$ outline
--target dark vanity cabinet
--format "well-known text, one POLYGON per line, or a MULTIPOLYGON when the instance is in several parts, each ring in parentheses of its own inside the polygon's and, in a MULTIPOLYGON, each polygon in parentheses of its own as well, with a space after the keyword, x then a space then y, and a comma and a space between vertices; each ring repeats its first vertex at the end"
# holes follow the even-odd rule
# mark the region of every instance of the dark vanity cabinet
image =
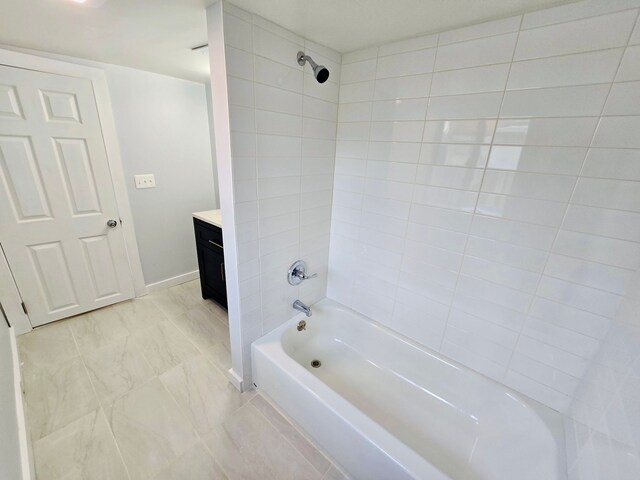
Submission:
POLYGON ((210 298, 226 308, 227 306, 226 279, 224 267, 224 255, 222 229, 219 227, 194 218, 194 226, 202 296, 205 299, 210 298))

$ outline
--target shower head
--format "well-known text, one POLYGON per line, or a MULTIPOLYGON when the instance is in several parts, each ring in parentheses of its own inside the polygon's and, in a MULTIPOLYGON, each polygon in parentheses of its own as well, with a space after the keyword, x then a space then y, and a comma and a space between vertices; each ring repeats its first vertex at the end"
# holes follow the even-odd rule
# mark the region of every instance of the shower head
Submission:
POLYGON ((308 61, 312 68, 316 79, 319 83, 324 83, 329 77, 329 72, 327 68, 323 65, 319 65, 310 57, 306 55, 300 50, 297 55, 297 60, 299 65, 304 66, 307 61, 308 61))

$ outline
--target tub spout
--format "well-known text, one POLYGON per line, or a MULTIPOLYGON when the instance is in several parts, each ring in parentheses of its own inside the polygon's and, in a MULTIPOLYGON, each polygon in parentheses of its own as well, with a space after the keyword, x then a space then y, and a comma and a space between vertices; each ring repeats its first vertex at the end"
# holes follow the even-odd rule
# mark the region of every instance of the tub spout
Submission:
POLYGON ((300 300, 296 300, 293 304, 293 308, 304 313, 308 317, 309 317, 313 314, 312 313, 311 309, 302 302, 300 300))

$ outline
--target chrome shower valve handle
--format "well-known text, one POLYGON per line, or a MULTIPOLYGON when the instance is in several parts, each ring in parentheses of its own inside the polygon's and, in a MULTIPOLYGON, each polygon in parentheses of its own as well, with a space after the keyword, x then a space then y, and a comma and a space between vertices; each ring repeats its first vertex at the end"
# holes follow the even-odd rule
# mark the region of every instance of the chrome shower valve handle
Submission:
POLYGON ((295 286, 300 284, 304 280, 305 280, 317 277, 317 273, 306 275, 307 267, 306 262, 302 260, 298 260, 292 264, 288 271, 287 277, 289 284, 295 286))

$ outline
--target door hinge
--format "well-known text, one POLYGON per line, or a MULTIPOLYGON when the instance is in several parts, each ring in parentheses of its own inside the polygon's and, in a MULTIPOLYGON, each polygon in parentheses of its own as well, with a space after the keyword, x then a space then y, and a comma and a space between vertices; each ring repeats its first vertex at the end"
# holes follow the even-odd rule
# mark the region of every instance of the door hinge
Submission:
POLYGON ((21 302, 21 305, 25 315, 28 315, 28 311, 26 306, 24 302, 21 302))

